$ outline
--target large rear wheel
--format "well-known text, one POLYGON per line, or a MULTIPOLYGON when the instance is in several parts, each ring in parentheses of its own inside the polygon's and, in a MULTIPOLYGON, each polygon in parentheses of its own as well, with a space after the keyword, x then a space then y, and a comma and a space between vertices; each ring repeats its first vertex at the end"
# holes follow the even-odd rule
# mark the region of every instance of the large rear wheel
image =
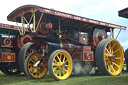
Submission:
POLYGON ((124 57, 123 50, 120 44, 117 40, 113 39, 105 39, 101 41, 98 45, 96 49, 95 58, 96 64, 101 74, 108 75, 119 75, 122 69, 123 65, 124 57))
POLYGON ((48 69, 51 76, 56 80, 62 80, 66 79, 71 75, 73 64, 72 63, 72 59, 70 55, 67 51, 63 50, 57 50, 55 51, 51 54, 49 59, 48 62, 48 69))
POLYGON ((24 61, 27 57, 27 55, 28 57, 30 53, 37 52, 37 48, 35 44, 31 42, 26 43, 22 48, 21 48, 18 56, 18 60, 20 69, 24 72, 24 61))

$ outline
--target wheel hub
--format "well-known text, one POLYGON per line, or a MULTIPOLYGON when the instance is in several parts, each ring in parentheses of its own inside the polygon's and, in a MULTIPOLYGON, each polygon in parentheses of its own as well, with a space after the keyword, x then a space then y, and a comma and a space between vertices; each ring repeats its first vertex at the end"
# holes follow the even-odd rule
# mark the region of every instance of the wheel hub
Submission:
POLYGON ((61 68, 65 67, 65 64, 61 62, 57 63, 57 68, 61 69, 61 68))
POLYGON ((111 53, 110 53, 108 57, 110 61, 114 61, 115 59, 115 55, 111 53))

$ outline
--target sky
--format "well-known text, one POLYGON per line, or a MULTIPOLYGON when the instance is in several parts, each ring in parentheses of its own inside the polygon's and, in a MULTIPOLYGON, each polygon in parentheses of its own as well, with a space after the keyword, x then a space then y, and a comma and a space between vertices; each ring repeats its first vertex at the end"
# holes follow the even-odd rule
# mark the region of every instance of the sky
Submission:
MULTIPOLYGON (((124 18, 118 16, 118 11, 120 10, 128 7, 128 0, 2 0, 2 3, 0 5, 0 23, 11 24, 11 25, 15 25, 17 24, 7 21, 7 16, 15 9, 23 5, 31 4, 36 5, 38 5, 47 8, 51 8, 56 10, 73 14, 88 18, 94 19, 97 20, 111 23, 119 25, 126 26, 127 28, 127 30, 122 30, 118 38, 116 39, 120 42, 124 49, 128 48, 128 19, 124 18)), ((115 38, 117 34, 119 30, 115 30, 115 38)))

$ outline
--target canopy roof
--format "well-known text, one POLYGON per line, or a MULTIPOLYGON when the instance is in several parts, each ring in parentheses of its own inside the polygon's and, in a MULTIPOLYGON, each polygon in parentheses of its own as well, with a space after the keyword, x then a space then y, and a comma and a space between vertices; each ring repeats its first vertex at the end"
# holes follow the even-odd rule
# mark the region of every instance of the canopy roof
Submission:
POLYGON ((58 11, 51 9, 46 8, 34 5, 26 5, 22 6, 16 9, 10 13, 7 17, 8 20, 10 21, 14 21, 16 20, 17 22, 21 22, 19 17, 24 16, 27 18, 25 19, 30 19, 30 17, 34 11, 37 15, 39 15, 40 17, 41 13, 49 14, 62 17, 66 19, 67 20, 68 18, 68 22, 70 20, 74 20, 75 22, 74 24, 76 24, 76 22, 81 22, 82 24, 86 24, 88 23, 90 24, 102 26, 112 28, 116 28, 124 30, 126 29, 126 27, 118 25, 113 24, 100 21, 87 18, 71 14, 58 11))
POLYGON ((118 15, 125 18, 128 18, 128 8, 124 8, 126 9, 123 9, 119 11, 118 10, 118 15))

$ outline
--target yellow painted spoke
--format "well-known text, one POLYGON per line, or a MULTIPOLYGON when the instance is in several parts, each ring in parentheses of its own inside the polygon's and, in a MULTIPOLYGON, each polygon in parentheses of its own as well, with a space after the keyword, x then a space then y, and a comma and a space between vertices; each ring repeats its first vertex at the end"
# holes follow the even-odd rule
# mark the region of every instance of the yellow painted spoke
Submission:
POLYGON ((53 73, 57 68, 57 67, 53 69, 53 73))
POLYGON ((113 52, 114 53, 115 53, 119 51, 119 49, 118 49, 113 52))
POLYGON ((64 68, 64 69, 66 72, 68 71, 64 68))
POLYGON ((60 63, 61 61, 59 57, 58 55, 57 57, 59 61, 60 63))
POLYGON ((54 58, 53 60, 57 63, 57 62, 54 58))
POLYGON ((108 69, 109 71, 110 69, 110 62, 107 63, 108 69))
POLYGON ((111 48, 113 49, 116 44, 115 45, 115 42, 111 48))
POLYGON ((28 67, 29 66, 32 67, 34 65, 29 63, 28 67))
POLYGON ((59 73, 60 69, 56 72, 56 75, 59 73))
POLYGON ((112 71, 113 70, 115 73, 115 70, 111 64, 112 71))
POLYGON ((109 50, 106 48, 105 48, 108 53, 110 54, 109 50))
POLYGON ((110 66, 108 64, 108 69, 110 72, 110 66))
POLYGON ((107 53, 105 53, 105 60, 109 60, 108 59, 109 54, 107 53))
POLYGON ((64 65, 67 67, 68 67, 68 65, 64 65))
POLYGON ((63 77, 64 75, 64 67, 63 69, 63 77))
POLYGON ((65 57, 64 55, 63 62, 64 64, 65 58, 65 57))
POLYGON ((120 60, 120 58, 119 57, 115 57, 115 59, 120 60))
POLYGON ((68 62, 68 61, 67 59, 64 63, 68 62))
POLYGON ((109 54, 107 53, 105 53, 105 56, 109 56, 109 54))
POLYGON ((53 64, 53 66, 57 66, 57 64, 53 64))
POLYGON ((32 61, 34 65, 35 63, 37 62, 32 59, 30 59, 31 63, 32 61))
POLYGON ((111 47, 109 43, 108 47, 110 54, 111 52, 111 47))
POLYGON ((61 69, 59 72, 59 76, 61 76, 61 69))
POLYGON ((60 61, 62 57, 62 54, 60 54, 60 61))
POLYGON ((113 64, 118 67, 120 67, 114 62, 111 63, 113 64))
POLYGON ((109 60, 107 63, 106 61, 106 65, 107 67, 110 62, 109 60))

